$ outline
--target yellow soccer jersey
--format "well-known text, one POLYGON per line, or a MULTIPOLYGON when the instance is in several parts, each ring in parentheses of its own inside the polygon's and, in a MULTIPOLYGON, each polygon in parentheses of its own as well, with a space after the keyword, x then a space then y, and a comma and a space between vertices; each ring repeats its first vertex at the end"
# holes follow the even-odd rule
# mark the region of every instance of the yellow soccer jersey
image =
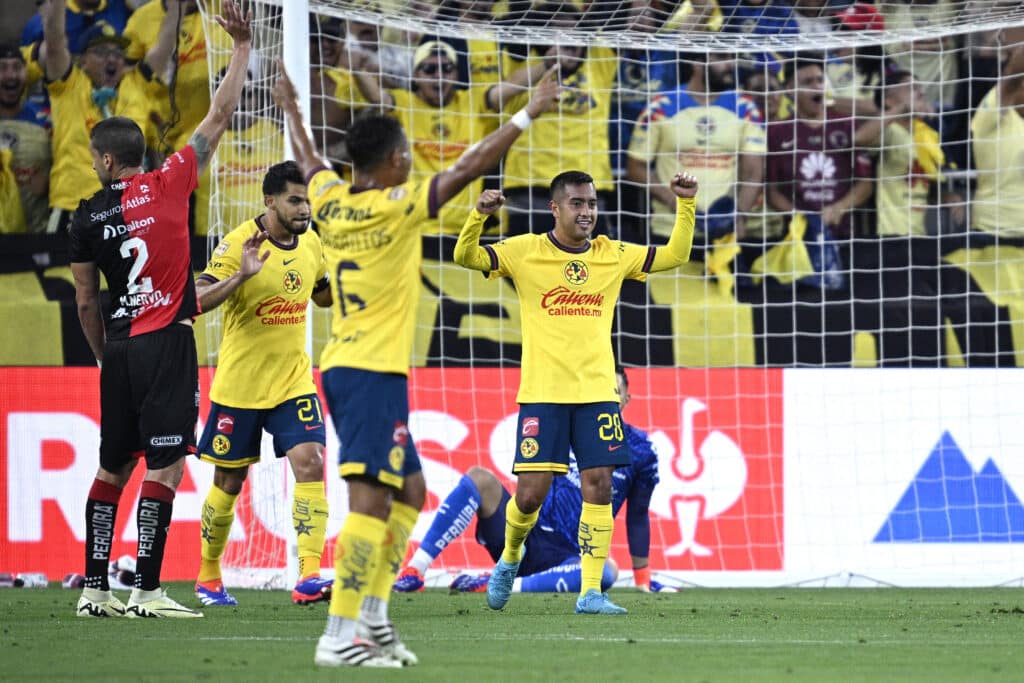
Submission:
MULTIPOLYGON (((306 351, 307 306, 315 290, 326 287, 326 269, 322 245, 316 233, 309 230, 288 247, 269 239, 261 245, 261 253, 269 250, 270 256, 259 273, 244 283, 223 303, 224 323, 216 374, 210 392, 211 400, 222 405, 248 409, 271 409, 292 398, 315 392, 309 355, 306 351)), ((226 235, 217 248, 200 278, 212 281, 221 281, 239 270, 243 243, 260 228, 258 218, 243 223, 226 235)))
POLYGON ((357 85, 354 77, 350 71, 336 67, 324 68, 324 73, 334 84, 334 90, 333 97, 343 105, 356 110, 360 110, 370 105, 357 85))
MULTIPOLYGON (((178 150, 185 145, 192 133, 208 112, 210 104, 209 79, 209 69, 207 61, 207 46, 201 13, 195 12, 182 17, 178 41, 178 69, 175 93, 180 119, 174 127, 165 134, 165 142, 169 149, 178 150)), ((134 12, 128 21, 123 35, 131 41, 125 55, 129 60, 140 61, 156 43, 160 25, 166 13, 163 2, 156 0, 147 3, 134 12)), ((165 88, 162 93, 155 93, 154 101, 158 103, 157 113, 163 121, 170 122, 172 114, 168 95, 165 88)), ((222 30, 211 20, 211 29, 223 34, 222 30)))
POLYGON ((931 181, 917 162, 913 137, 910 131, 897 123, 891 123, 884 129, 877 172, 878 177, 876 206, 877 210, 877 231, 880 236, 906 235, 925 235, 925 214, 928 207, 928 195, 931 181))
POLYGON ((1011 237, 1019 237, 1024 235, 1021 219, 1024 213, 1024 118, 1013 106, 999 107, 999 88, 996 84, 977 107, 971 123, 977 183, 972 205, 972 223, 975 228, 1011 237))
POLYGON ((346 183, 332 170, 325 169, 313 174, 308 187, 313 215, 320 229, 335 305, 332 317, 332 334, 321 356, 320 368, 347 367, 379 372, 407 375, 411 358, 416 309, 420 290, 420 269, 422 254, 420 224, 437 213, 434 181, 411 181, 399 186, 381 189, 356 189, 346 183))
POLYGON ((623 279, 645 280, 654 260, 655 248, 610 240, 604 236, 595 237, 584 250, 575 250, 559 244, 550 233, 515 236, 484 249, 490 253, 492 269, 487 277, 511 276, 516 286, 521 308, 523 338, 520 387, 517 399, 519 403, 547 403, 576 404, 618 400, 611 340, 612 322, 623 279))
MULTIPOLYGON (((718 198, 732 194, 737 181, 738 153, 764 154, 766 150, 766 137, 760 113, 752 101, 734 91, 722 93, 708 107, 700 103, 684 87, 655 97, 641 115, 630 142, 629 155, 649 163, 653 161, 658 183, 664 184, 680 171, 692 173, 700 179, 701 190, 697 197, 697 210, 703 212, 718 198)), ((674 221, 674 208, 655 201, 656 212, 651 222, 652 230, 659 235, 670 235, 674 221)))
MULTIPOLYGON (((217 206, 217 214, 214 218, 218 225, 222 227, 237 225, 263 203, 262 182, 268 167, 273 164, 284 144, 281 131, 273 121, 259 117, 249 128, 241 130, 230 129, 226 131, 217 150, 212 174, 216 177, 221 200, 217 206)), ((197 232, 202 234, 208 231, 207 226, 197 225, 197 232)))
MULTIPOLYGON (((393 115, 399 119, 408 135, 413 156, 413 179, 425 182, 431 177, 453 165, 468 147, 482 139, 496 128, 497 122, 494 117, 481 114, 485 107, 483 90, 454 90, 452 101, 442 108, 436 108, 423 101, 419 96, 407 90, 389 90, 397 105, 393 115)), ((458 234, 483 188, 483 178, 472 182, 442 207, 437 218, 423 221, 421 231, 426 234, 458 234)))
MULTIPOLYGON (((507 154, 504 166, 504 187, 547 186, 555 175, 570 169, 582 170, 593 176, 597 191, 613 190, 608 134, 613 88, 619 60, 610 48, 590 47, 583 65, 574 73, 562 79, 564 90, 559 99, 557 107, 541 116, 519 137, 507 154)), ((505 104, 504 114, 512 116, 528 102, 531 93, 525 91, 505 104)))
MULTIPOLYGON (((93 161, 89 150, 91 129, 105 117, 104 112, 92 101, 93 84, 87 75, 76 66, 72 66, 66 77, 47 84, 51 102, 51 119, 53 123, 53 162, 50 174, 50 206, 70 211, 75 210, 82 198, 90 196, 101 189, 101 184, 92 166, 93 161)), ((135 121, 145 132, 148 126, 150 107, 147 91, 149 80, 140 67, 127 70, 117 89, 117 96, 107 105, 110 116, 125 116, 135 121)))

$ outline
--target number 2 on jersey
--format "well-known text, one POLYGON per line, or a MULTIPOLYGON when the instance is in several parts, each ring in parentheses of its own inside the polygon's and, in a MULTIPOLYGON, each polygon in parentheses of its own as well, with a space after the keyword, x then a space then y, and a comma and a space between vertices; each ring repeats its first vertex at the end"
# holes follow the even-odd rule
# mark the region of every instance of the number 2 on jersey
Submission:
POLYGON ((347 270, 360 270, 359 266, 353 261, 340 261, 337 266, 335 279, 337 284, 338 300, 342 317, 347 317, 350 311, 350 306, 355 306, 352 312, 365 309, 367 304, 359 295, 351 292, 345 293, 343 287, 343 272, 347 270))
POLYGON ((120 253, 123 258, 128 259, 134 258, 128 277, 127 286, 127 294, 151 293, 153 289, 152 280, 149 276, 139 280, 139 276, 148 260, 148 249, 145 241, 138 237, 132 237, 121 243, 120 253))

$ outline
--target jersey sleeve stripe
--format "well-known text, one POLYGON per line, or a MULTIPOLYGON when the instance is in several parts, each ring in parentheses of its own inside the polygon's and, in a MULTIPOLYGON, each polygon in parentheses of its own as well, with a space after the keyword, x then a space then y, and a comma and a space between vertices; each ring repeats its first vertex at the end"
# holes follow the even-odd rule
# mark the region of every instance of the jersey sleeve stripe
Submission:
POLYGON ((313 289, 314 294, 321 292, 329 287, 329 277, 325 276, 318 281, 315 285, 313 289))
POLYGON ((652 267, 656 252, 656 247, 652 246, 648 248, 648 252, 641 270, 645 273, 650 273, 651 267, 652 267))
POLYGON ((329 167, 321 164, 312 169, 309 173, 306 174, 306 181, 308 185, 315 175, 322 171, 331 170, 329 167))
POLYGON ((437 188, 438 176, 436 175, 431 178, 428 190, 428 217, 432 219, 437 217, 440 207, 438 203, 437 188))
POLYGON ((206 273, 201 273, 197 279, 198 280, 202 280, 206 282, 215 283, 219 282, 219 280, 211 275, 206 273))
POLYGON ((488 253, 490 260, 490 270, 495 271, 499 269, 498 258, 494 249, 490 246, 484 246, 485 251, 488 253))

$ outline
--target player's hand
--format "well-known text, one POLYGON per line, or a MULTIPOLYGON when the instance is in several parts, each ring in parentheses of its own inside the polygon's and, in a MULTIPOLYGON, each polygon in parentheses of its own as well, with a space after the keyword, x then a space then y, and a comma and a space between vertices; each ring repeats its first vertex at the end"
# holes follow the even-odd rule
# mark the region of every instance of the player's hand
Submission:
POLYGON ((840 223, 846 211, 842 207, 837 204, 831 204, 822 208, 822 219, 826 225, 835 225, 840 223))
POLYGON ((500 190, 488 189, 482 192, 475 207, 479 213, 486 215, 493 215, 505 203, 506 199, 500 190))
POLYGON ((561 72, 567 74, 572 74, 577 70, 583 61, 582 57, 583 53, 582 49, 576 46, 552 45, 545 53, 545 66, 549 66, 557 65, 561 67, 561 72))
POLYGON ((680 172, 674 175, 669 184, 669 188, 677 197, 684 198, 692 198, 696 196, 698 188, 698 181, 695 175, 680 172))
POLYGON ((231 36, 235 44, 250 43, 252 39, 252 13, 251 8, 244 16, 234 0, 225 0, 222 10, 223 14, 215 17, 216 22, 231 36))
POLYGON ((535 88, 526 107, 527 112, 532 119, 536 119, 551 108, 557 100, 562 90, 557 75, 560 67, 556 64, 545 72, 535 88))
POLYGON ((278 107, 285 109, 290 106, 295 107, 298 103, 298 93, 294 84, 291 80, 284 65, 283 60, 279 57, 275 59, 278 72, 278 76, 272 89, 272 96, 275 103, 278 107))
POLYGON ((261 230, 256 230, 253 235, 243 243, 239 272, 242 278, 246 280, 258 273, 270 256, 269 250, 260 255, 259 248, 268 237, 267 233, 261 230))

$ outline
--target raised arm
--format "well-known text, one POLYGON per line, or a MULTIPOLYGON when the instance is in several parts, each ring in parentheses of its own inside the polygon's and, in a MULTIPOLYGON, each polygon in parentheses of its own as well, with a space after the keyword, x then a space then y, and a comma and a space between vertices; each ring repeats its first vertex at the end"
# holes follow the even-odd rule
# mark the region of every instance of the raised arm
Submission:
POLYGON ((53 81, 63 78, 67 73, 71 65, 71 59, 66 32, 66 0, 46 0, 40 8, 43 28, 43 45, 40 50, 46 81, 53 81))
POLYGON ((677 173, 669 183, 669 188, 676 197, 676 219, 667 245, 656 248, 655 255, 651 267, 651 273, 674 268, 688 261, 694 238, 696 197, 698 186, 697 177, 687 173, 677 173))
POLYGON ((216 16, 216 22, 233 38, 234 46, 228 68, 212 99, 209 111, 197 127, 189 142, 195 152, 200 170, 207 166, 223 134, 229 126, 233 113, 239 102, 246 78, 252 38, 251 11, 244 16, 233 0, 224 0, 223 16, 216 16))
POLYGON ((353 50, 349 56, 350 71, 359 90, 369 103, 381 106, 385 112, 391 111, 395 105, 394 97, 382 87, 380 77, 380 70, 375 61, 368 53, 362 50, 353 50))
POLYGON ((484 224, 488 216, 493 215, 505 202, 505 198, 500 190, 489 189, 482 192, 475 208, 470 214, 460 233, 454 251, 453 258, 456 264, 468 268, 485 272, 492 270, 492 264, 490 256, 487 250, 480 246, 479 241, 484 224))
POLYGON ((542 114, 553 104, 560 92, 560 87, 556 77, 557 65, 548 70, 538 84, 530 100, 524 108, 498 129, 469 148, 456 162, 453 166, 435 175, 435 187, 438 205, 442 205, 457 194, 468 184, 496 165, 519 136, 536 118, 542 114))
POLYGON ((274 101, 282 110, 287 123, 287 127, 292 150, 296 162, 305 176, 322 167, 330 167, 329 162, 318 153, 309 125, 304 121, 298 99, 298 93, 285 68, 282 60, 278 58, 276 62, 279 74, 272 91, 274 101))
POLYGON ((151 70, 166 82, 169 82, 169 76, 172 72, 171 67, 177 69, 177 64, 170 65, 171 57, 177 42, 177 28, 179 19, 183 11, 183 0, 165 0, 166 12, 160 25, 156 42, 145 55, 144 60, 151 70))

